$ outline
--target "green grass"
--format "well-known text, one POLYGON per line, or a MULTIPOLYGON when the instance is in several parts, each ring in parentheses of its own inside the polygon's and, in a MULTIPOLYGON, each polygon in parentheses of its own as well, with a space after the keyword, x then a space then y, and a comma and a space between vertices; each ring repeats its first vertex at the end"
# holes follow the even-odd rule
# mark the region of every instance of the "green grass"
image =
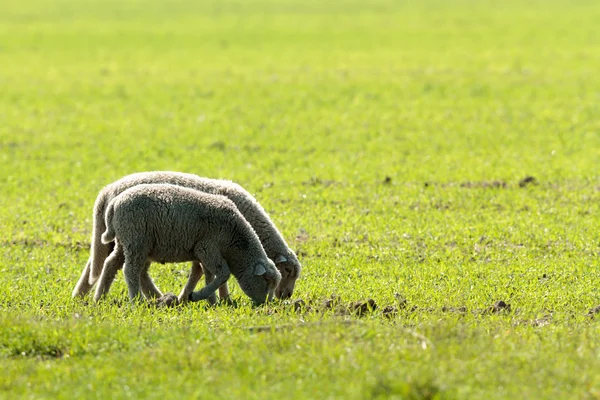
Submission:
MULTIPOLYGON (((379 398, 600 399, 600 313, 592 319, 587 312, 599 304, 600 206, 600 29, 600 3, 593 1, 350 1, 253 0, 205 1, 7 0, 0 9, 0 357, 0 398, 379 398), (203 302, 169 310, 129 306, 121 273, 107 299, 98 305, 69 298, 89 253, 92 205, 101 187, 126 174, 146 170, 176 170, 235 180, 257 195, 305 266, 293 297, 310 303, 312 310, 295 312, 289 302, 254 309, 233 280, 229 283, 239 306, 208 308, 203 302), (324 308, 321 303, 336 294, 343 305, 372 298, 378 308, 362 317, 324 308), (488 308, 501 299, 511 308, 494 314, 488 308), (396 306, 397 314, 383 315, 385 306, 396 306), (535 178, 534 184, 518 185, 527 175, 535 178)), ((164 291, 178 292, 187 278, 188 264, 154 265, 150 272, 164 291)))

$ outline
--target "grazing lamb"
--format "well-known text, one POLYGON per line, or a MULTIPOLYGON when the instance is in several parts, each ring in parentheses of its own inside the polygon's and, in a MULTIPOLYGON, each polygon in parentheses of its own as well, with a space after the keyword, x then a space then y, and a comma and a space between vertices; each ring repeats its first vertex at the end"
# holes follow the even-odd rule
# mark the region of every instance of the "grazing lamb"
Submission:
POLYGON ((130 299, 134 300, 140 297, 140 290, 143 285, 142 273, 146 272, 151 262, 172 262, 199 261, 205 270, 215 275, 214 279, 201 290, 191 293, 200 275, 192 273, 186 285, 188 292, 184 295, 194 301, 205 299, 226 282, 231 274, 235 276, 242 290, 258 305, 271 298, 282 277, 265 252, 257 235, 232 201, 222 196, 208 194, 195 190, 168 184, 141 184, 128 189, 112 200, 107 207, 105 217, 106 230, 100 239, 105 244, 115 241, 115 249, 106 261, 99 281, 95 296, 96 301, 108 290, 116 272, 124 260, 124 272, 130 299))
MULTIPOLYGON (((104 262, 111 251, 111 247, 101 242, 100 236, 105 229, 104 216, 107 205, 112 199, 127 189, 140 184, 167 183, 198 190, 206 193, 222 195, 227 197, 234 202, 238 209, 255 230, 269 258, 274 261, 282 275, 282 279, 275 293, 278 298, 288 298, 292 295, 296 281, 301 271, 301 266, 295 254, 289 247, 265 211, 254 197, 239 185, 231 181, 203 178, 196 175, 177 172, 156 171, 131 174, 120 179, 102 189, 95 202, 93 217, 93 230, 90 257, 73 292, 73 297, 83 296, 89 292, 99 276, 104 262)), ((148 276, 144 276, 142 289, 145 296, 160 297, 162 294, 148 276)), ((220 289, 220 297, 226 297, 228 293, 227 285, 220 289)), ((202 272, 198 265, 192 265, 192 271, 199 272, 201 277, 202 272)), ((206 276, 207 281, 212 278, 206 276)))

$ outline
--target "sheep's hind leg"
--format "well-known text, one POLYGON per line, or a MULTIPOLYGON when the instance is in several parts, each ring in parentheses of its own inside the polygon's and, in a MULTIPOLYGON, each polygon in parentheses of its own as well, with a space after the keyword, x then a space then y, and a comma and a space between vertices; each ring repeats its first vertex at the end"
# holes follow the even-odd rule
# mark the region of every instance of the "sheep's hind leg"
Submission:
POLYGON ((85 267, 72 293, 72 298, 78 297, 82 297, 89 293, 93 286, 89 284, 90 267, 91 263, 91 257, 87 262, 85 267))
POLYGON ((139 254, 135 254, 125 251, 125 259, 123 272, 128 289, 129 297, 131 301, 138 302, 141 300, 140 287, 141 276, 146 267, 147 262, 146 257, 144 257, 139 254))
POLYGON ((125 260, 122 247, 117 242, 116 246, 105 262, 99 279, 97 283, 94 299, 97 302, 108 292, 113 282, 118 271, 122 266, 125 260))
MULTIPOLYGON (((190 295, 193 291, 204 272, 200 262, 195 260, 192 261, 190 273, 188 280, 180 293, 178 297, 178 303, 184 303, 188 301, 190 295)), ((216 294, 211 294, 208 298, 208 300, 211 305, 216 303, 216 294)), ((205 273, 205 278, 208 284, 209 273, 205 273)), ((212 279, 213 275, 210 275, 212 279)))
POLYGON ((229 291, 227 282, 224 283, 224 284, 219 287, 219 296, 221 300, 229 301, 230 292, 229 291))
MULTIPOLYGON (((89 281, 91 270, 92 261, 93 261, 91 254, 82 273, 79 280, 76 285, 73 291, 72 296, 73 298, 78 297, 83 297, 92 290, 93 284, 90 284, 89 281)), ((115 242, 112 242, 104 247, 108 247, 108 255, 112 254, 116 246, 115 242)), ((117 266, 117 270, 123 266, 121 265, 117 266)), ((106 262, 106 258, 105 260, 102 262, 106 262)))

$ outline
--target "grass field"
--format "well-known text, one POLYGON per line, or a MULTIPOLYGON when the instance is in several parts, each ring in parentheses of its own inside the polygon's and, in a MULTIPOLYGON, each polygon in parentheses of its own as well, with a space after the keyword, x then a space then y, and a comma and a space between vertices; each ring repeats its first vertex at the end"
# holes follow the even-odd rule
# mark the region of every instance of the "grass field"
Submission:
MULTIPOLYGON (((0 310, 0 398, 111 398, 176 399, 180 398, 501 399, 600 399, 600 313, 589 312, 600 304, 600 29, 600 3, 593 1, 493 1, 456 0, 394 1, 238 0, 210 1, 104 0, 4 0, 0 10, 0 310), (99 189, 124 175, 144 170, 174 170, 235 180, 257 196, 305 265, 292 300, 303 299, 309 308, 295 310, 291 300, 253 309, 233 279, 229 282, 238 306, 207 307, 203 302, 168 309, 129 305, 121 273, 107 299, 99 304, 71 299, 71 292, 89 255, 92 206, 99 189), (377 308, 358 315, 349 304, 373 298, 377 308)), ((178 292, 187 279, 189 264, 156 264, 149 271, 163 291, 178 292)))

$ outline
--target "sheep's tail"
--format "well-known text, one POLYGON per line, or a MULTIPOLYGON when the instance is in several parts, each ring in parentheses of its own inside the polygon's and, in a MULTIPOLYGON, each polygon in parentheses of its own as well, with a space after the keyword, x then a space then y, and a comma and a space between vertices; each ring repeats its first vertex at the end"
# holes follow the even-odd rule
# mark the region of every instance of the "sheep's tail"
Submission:
POLYGON ((104 263, 110 251, 110 247, 106 245, 108 242, 103 242, 101 239, 103 233, 106 229, 105 215, 107 203, 107 193, 101 192, 96 201, 94 206, 93 221, 93 227, 92 240, 90 252, 90 259, 91 261, 89 279, 89 284, 94 285, 101 273, 104 263))
POLYGON ((112 220, 114 215, 114 202, 110 202, 106 210, 105 217, 105 221, 106 229, 101 238, 103 244, 107 244, 115 240, 116 234, 114 228, 112 224, 112 220))

